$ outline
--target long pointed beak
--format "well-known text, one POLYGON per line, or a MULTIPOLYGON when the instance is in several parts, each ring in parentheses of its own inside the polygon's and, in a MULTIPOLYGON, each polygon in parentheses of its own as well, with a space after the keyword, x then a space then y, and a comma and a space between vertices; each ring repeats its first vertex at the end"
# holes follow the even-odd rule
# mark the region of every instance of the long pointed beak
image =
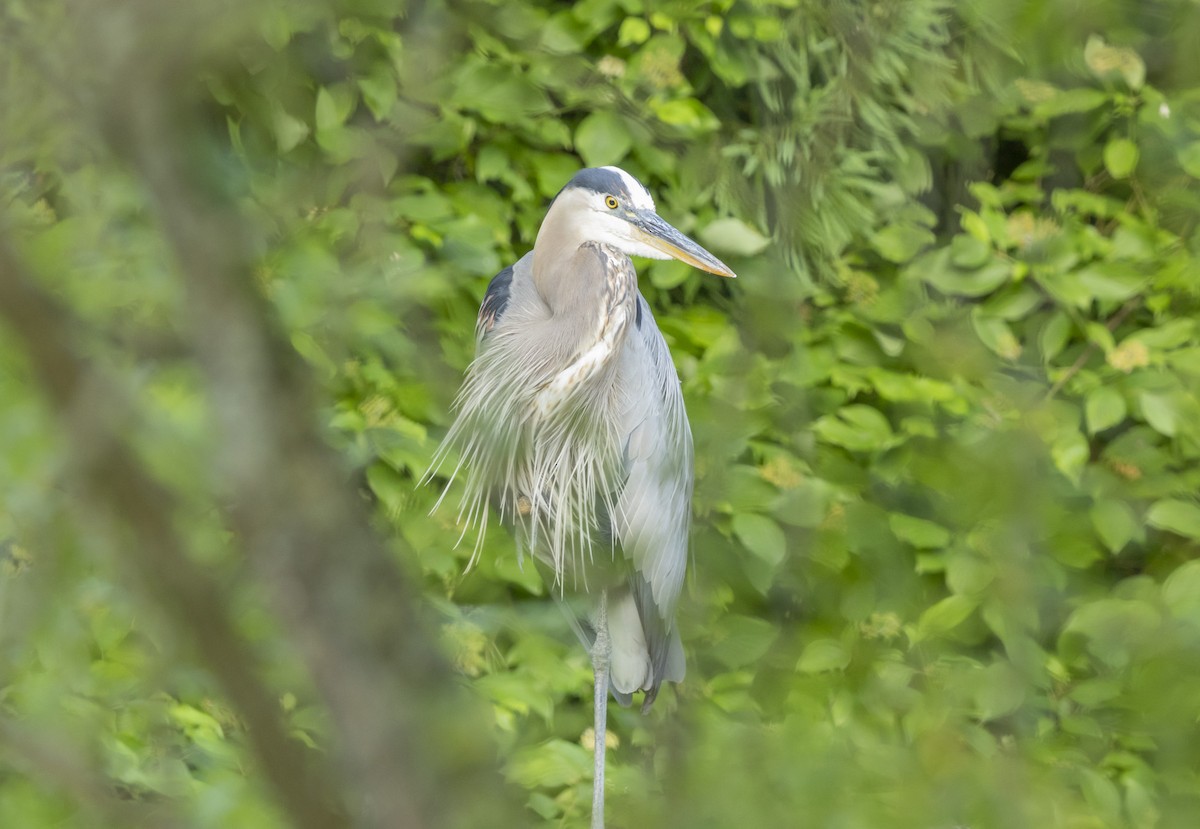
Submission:
POLYGON ((667 255, 700 269, 724 277, 737 278, 731 269, 709 252, 650 210, 639 210, 636 214, 634 224, 640 241, 667 255))

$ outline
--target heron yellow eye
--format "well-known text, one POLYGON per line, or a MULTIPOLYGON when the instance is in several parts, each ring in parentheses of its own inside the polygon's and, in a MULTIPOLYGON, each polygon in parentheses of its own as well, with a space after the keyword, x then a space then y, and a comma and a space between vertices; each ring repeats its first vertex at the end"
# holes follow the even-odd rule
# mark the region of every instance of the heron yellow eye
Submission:
POLYGON ((618 201, 613 195, 609 195, 605 197, 604 204, 610 209, 616 209, 618 206, 618 201))

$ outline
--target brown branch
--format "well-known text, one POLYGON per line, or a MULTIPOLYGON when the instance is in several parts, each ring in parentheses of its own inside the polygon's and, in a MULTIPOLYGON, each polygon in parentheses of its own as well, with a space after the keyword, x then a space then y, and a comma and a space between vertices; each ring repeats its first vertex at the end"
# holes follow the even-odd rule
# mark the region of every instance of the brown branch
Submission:
POLYGON ((146 472, 125 439, 133 427, 131 408, 120 393, 120 388, 81 356, 72 341, 81 324, 34 282, 4 237, 0 235, 0 318, 20 339, 35 376, 53 406, 71 446, 72 477, 78 487, 80 505, 103 527, 115 521, 132 538, 119 546, 125 571, 148 599, 155 601, 200 656, 249 725, 249 740, 268 781, 273 785, 295 826, 320 829, 336 824, 332 793, 315 773, 303 745, 288 737, 275 696, 259 681, 257 661, 225 612, 225 603, 212 579, 192 561, 171 520, 177 509, 173 496, 146 472))
POLYGON ((263 297, 256 290, 244 219, 201 178, 187 152, 203 129, 197 105, 173 85, 170 78, 194 75, 186 66, 160 66, 157 74, 135 53, 124 69, 107 74, 122 81, 108 92, 96 113, 110 147, 138 173, 149 194, 186 286, 190 343, 205 378, 219 433, 216 462, 231 520, 330 711, 341 786, 359 824, 366 827, 497 826, 518 822, 518 809, 499 782, 483 707, 461 688, 427 630, 418 596, 400 571, 388 549, 371 530, 363 505, 354 495, 342 462, 321 437, 309 371, 281 334, 263 297))

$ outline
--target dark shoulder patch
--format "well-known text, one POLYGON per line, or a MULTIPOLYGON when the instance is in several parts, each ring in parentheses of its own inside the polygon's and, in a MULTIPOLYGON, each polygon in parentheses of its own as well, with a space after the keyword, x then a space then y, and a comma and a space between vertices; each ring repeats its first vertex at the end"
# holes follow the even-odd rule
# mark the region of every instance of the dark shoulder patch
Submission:
POLYGON ((642 325, 643 309, 644 300, 639 295, 636 305, 636 309, 635 324, 636 328, 640 330, 642 325))
POLYGON ((476 331, 477 337, 481 339, 487 335, 493 328, 502 315, 508 304, 510 297, 513 274, 513 267, 509 266, 493 277, 489 284, 479 310, 476 331))

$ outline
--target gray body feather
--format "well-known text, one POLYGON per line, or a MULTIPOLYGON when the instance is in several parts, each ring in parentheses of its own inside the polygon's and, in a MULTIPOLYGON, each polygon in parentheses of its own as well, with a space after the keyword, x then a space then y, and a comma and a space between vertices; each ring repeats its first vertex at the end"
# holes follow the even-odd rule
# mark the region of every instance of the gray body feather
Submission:
MULTIPOLYGON (((692 481, 692 441, 678 379, 665 342, 637 288, 635 269, 626 254, 604 244, 585 241, 567 261, 539 269, 531 253, 493 279, 479 312, 477 353, 456 403, 457 417, 435 461, 435 469, 456 452, 458 459, 453 474, 465 482, 459 518, 482 533, 491 504, 515 527, 520 548, 548 566, 556 592, 608 590, 608 622, 612 651, 610 690, 625 705, 634 691, 644 690, 648 706, 663 682, 683 679, 685 658, 672 619, 686 569, 692 481)), ((576 617, 575 629, 590 649, 591 625, 576 617)))

